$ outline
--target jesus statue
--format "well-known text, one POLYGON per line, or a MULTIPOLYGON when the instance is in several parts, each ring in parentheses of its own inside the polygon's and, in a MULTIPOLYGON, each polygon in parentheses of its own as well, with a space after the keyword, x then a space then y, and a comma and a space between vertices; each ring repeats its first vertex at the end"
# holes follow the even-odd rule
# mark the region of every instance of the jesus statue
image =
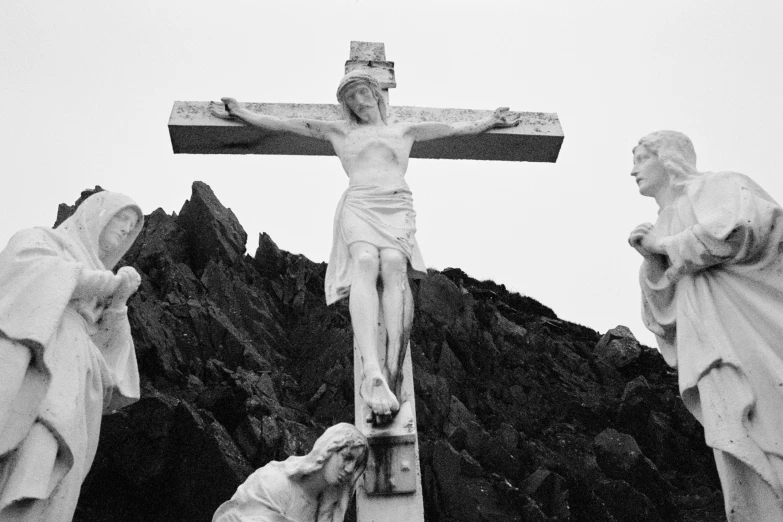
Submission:
POLYGON ((401 122, 388 119, 386 105, 379 82, 366 71, 354 70, 344 76, 337 89, 337 98, 344 113, 345 120, 325 121, 301 118, 284 119, 256 113, 244 108, 233 98, 222 98, 222 104, 211 102, 209 112, 220 118, 235 119, 271 132, 287 132, 330 142, 349 179, 349 185, 338 205, 335 216, 333 245, 325 280, 326 301, 329 305, 349 295, 349 308, 356 345, 362 358, 362 380, 360 394, 371 411, 370 422, 375 425, 389 424, 400 409, 401 369, 407 348, 413 317, 413 299, 407 276, 422 278, 427 272, 415 237, 416 225, 411 192, 404 179, 414 142, 464 135, 475 135, 494 128, 512 127, 519 123, 519 114, 500 107, 489 117, 476 121, 447 124, 436 122, 401 122), (379 313, 386 329, 385 363, 383 369, 378 361, 379 313), (379 275, 382 283, 380 290, 377 284, 379 275))

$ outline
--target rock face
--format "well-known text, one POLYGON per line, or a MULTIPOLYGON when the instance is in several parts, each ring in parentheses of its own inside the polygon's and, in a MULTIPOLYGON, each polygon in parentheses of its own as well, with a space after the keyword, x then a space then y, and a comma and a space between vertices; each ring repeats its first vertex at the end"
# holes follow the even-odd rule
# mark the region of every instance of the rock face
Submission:
MULTIPOLYGON (((411 342, 415 381, 426 517, 429 522, 486 521, 698 521, 722 518, 720 485, 700 428, 680 403, 675 376, 656 351, 638 344, 626 327, 615 328, 602 337, 593 330, 559 319, 551 309, 491 281, 477 281, 458 269, 445 269, 413 284, 417 310, 411 342)), ((325 307, 323 286, 326 266, 283 251, 264 233, 253 258, 244 252, 246 234, 231 211, 223 207, 207 185, 198 182, 178 217, 156 210, 146 218, 145 228, 121 264, 133 265, 142 275, 142 286, 129 302, 129 312, 143 383, 142 400, 104 418, 98 455, 82 490, 75 521, 209 521, 217 505, 229 498, 248 474, 268 461, 306 452, 326 426, 353 418, 352 334, 346 301, 325 307)))

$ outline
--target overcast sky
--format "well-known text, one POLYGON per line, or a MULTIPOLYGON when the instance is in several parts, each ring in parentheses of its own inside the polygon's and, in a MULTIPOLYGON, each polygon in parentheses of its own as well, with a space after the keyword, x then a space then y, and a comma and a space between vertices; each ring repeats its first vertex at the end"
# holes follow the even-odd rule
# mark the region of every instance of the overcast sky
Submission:
POLYGON ((783 171, 779 154, 783 132, 783 4, 779 0, 747 2, 660 0, 653 2, 556 1, 292 1, 57 1, 3 0, 0 13, 0 93, 4 115, 0 121, 1 245, 19 228, 53 224, 59 202, 74 203, 82 189, 96 185, 132 196, 148 214, 160 206, 167 212, 179 211, 196 179, 209 184, 223 204, 233 210, 248 233, 248 252, 255 253, 259 232, 267 232, 281 248, 321 262, 328 259, 334 208, 348 181, 336 157, 211 156, 173 155, 166 125, 174 100, 205 101, 231 95, 241 101, 331 103, 353 40, 385 42, 387 59, 395 62, 398 87, 391 91, 391 105, 486 109, 509 105, 514 111, 557 112, 566 136, 556 164, 412 159, 407 175, 418 215, 418 240, 428 267, 459 267, 477 279, 492 279, 551 307, 560 317, 602 331, 624 323, 647 345, 655 342, 639 320, 638 255, 626 243, 629 231, 641 222, 656 220, 655 200, 640 196, 631 177, 631 149, 641 136, 658 129, 675 129, 689 134, 695 145, 701 170, 734 170, 751 176, 779 201, 783 200, 783 171))

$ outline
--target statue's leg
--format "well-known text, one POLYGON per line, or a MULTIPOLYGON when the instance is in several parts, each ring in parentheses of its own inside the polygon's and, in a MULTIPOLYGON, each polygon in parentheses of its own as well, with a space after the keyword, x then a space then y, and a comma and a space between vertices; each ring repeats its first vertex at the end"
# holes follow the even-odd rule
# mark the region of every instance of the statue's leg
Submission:
POLYGON ((360 392, 362 397, 370 408, 379 423, 391 421, 391 415, 399 409, 399 403, 389 387, 379 365, 378 352, 378 326, 379 298, 376 286, 379 274, 380 262, 379 250, 374 246, 365 242, 354 242, 349 247, 353 272, 349 300, 349 308, 355 340, 362 359, 362 371, 363 379, 360 392))
POLYGON ((413 299, 407 275, 407 257, 401 251, 391 248, 385 248, 380 251, 381 265, 381 275, 383 282, 383 293, 382 297, 384 320, 387 331, 387 342, 386 365, 388 372, 390 386, 399 400, 399 396, 401 385, 401 370, 403 361, 406 354, 413 318, 413 299))

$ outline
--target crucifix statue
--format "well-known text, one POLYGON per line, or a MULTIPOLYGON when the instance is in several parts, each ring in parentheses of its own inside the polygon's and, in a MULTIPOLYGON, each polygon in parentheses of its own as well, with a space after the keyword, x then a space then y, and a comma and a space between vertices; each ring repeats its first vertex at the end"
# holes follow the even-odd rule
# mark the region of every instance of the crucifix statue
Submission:
POLYGON ((301 118, 280 118, 257 113, 244 108, 233 98, 222 98, 225 109, 213 103, 210 108, 215 117, 233 118, 269 131, 294 133, 331 143, 349 179, 349 185, 336 211, 333 246, 326 275, 325 291, 328 305, 349 295, 349 307, 354 336, 362 361, 362 380, 360 395, 370 410, 370 420, 373 425, 389 424, 400 408, 401 363, 404 359, 413 318, 413 299, 408 282, 408 266, 419 278, 427 274, 415 237, 415 214, 410 190, 404 180, 412 146, 416 142, 456 136, 478 134, 490 129, 515 126, 520 116, 501 107, 488 117, 476 121, 455 123, 390 121, 379 83, 371 73, 358 69, 345 74, 337 89, 337 98, 344 112, 344 120, 330 121, 301 118), (386 347, 377 347, 379 310, 386 328, 386 347), (385 348, 385 363, 382 368, 377 354, 385 348), (375 289, 379 274, 382 282, 380 293, 375 289))
MULTIPOLYGON (((328 305, 347 296, 354 335, 357 389, 356 424, 369 436, 371 453, 363 490, 374 494, 414 493, 420 505, 421 495, 415 434, 415 410, 408 344, 413 317, 413 300, 408 277, 423 277, 427 272, 415 237, 416 227, 411 193, 404 179, 410 157, 490 159, 555 162, 563 137, 556 114, 514 113, 503 107, 493 111, 389 107, 388 89, 395 86, 393 63, 386 61, 383 43, 352 42, 346 73, 336 89, 339 107, 283 104, 241 104, 232 98, 222 98, 222 103, 176 102, 169 124, 174 152, 211 153, 332 154, 339 158, 350 182, 335 213, 333 245, 324 286, 328 305)), ((388 504, 378 512, 391 510, 389 521, 402 514, 388 504)), ((422 519, 418 514, 405 520, 422 519)))

